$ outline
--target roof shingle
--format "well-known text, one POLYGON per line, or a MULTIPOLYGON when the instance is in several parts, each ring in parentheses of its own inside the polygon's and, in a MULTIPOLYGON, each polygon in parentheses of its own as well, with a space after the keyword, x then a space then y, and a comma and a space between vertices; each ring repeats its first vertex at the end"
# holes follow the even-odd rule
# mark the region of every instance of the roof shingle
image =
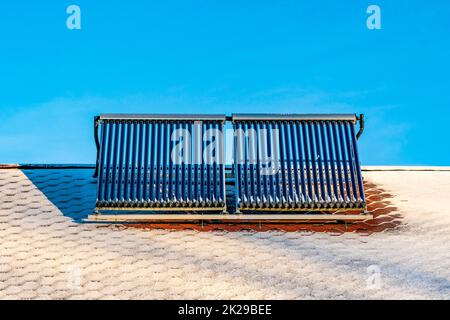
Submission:
POLYGON ((345 232, 340 233, 271 231, 267 232, 227 231, 200 232, 192 230, 150 230, 113 225, 98 225, 82 223, 82 219, 92 212, 95 201, 95 181, 92 177, 92 169, 61 169, 0 169, 0 272, 0 299, 23 299, 52 298, 72 299, 81 298, 101 299, 112 298, 134 299, 147 298, 172 299, 228 298, 232 299, 375 298, 450 298, 450 214, 445 200, 450 192, 450 171, 364 171, 366 181, 392 194, 391 201, 401 219, 401 225, 368 234, 345 232), (373 272, 379 272, 379 282, 371 283, 373 272))

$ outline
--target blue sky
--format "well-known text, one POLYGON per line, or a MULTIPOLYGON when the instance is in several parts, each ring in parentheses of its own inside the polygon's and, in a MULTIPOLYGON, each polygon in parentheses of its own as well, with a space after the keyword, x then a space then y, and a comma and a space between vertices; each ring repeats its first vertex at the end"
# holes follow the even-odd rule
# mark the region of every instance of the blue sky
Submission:
POLYGON ((0 163, 94 163, 95 155, 92 128, 93 116, 100 113, 231 113, 235 112, 362 113, 366 114, 366 129, 360 141, 362 164, 397 165, 450 165, 448 122, 450 113, 450 1, 355 1, 194 1, 105 1, 17 1, 0 4, 0 163), (372 3, 381 7, 382 30, 368 30, 366 26, 366 9, 372 3), (68 30, 66 26, 66 7, 75 3, 81 7, 81 30, 68 30))

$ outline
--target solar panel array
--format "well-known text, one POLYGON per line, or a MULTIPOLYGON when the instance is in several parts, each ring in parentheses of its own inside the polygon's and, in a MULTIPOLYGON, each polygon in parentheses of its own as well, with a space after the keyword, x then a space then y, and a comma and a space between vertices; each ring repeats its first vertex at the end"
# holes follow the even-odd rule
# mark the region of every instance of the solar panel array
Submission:
POLYGON ((117 115, 100 117, 100 144, 98 166, 97 208, 164 208, 168 210, 175 208, 199 208, 207 210, 221 210, 225 209, 224 168, 223 161, 215 161, 223 156, 223 125, 225 120, 224 116, 208 116, 204 118, 182 118, 154 116, 146 117, 131 117, 117 115), (211 143, 215 143, 217 152, 203 152, 211 143))
POLYGON ((355 125, 357 119, 355 115, 255 115, 235 114, 228 118, 224 115, 101 115, 97 121, 99 134, 97 167, 98 177, 96 209, 105 210, 196 210, 227 211, 225 180, 225 120, 231 120, 234 134, 233 149, 233 168, 236 211, 278 210, 315 211, 344 209, 349 210, 365 208, 365 196, 356 140, 355 125))
POLYGON ((236 116, 233 120, 236 137, 235 165, 236 181, 236 206, 241 209, 253 210, 274 208, 279 209, 294 209, 317 210, 345 208, 364 208, 365 199, 353 120, 308 119, 308 117, 289 117, 272 120, 261 120, 258 116, 254 119, 236 116))

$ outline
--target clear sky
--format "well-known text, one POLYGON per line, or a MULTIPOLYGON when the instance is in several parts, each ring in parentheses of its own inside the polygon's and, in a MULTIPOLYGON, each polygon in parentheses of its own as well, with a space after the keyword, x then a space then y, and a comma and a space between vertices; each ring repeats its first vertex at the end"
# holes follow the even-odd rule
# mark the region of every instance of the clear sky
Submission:
POLYGON ((250 1, 226 0, 220 1, 174 0, 154 1, 121 0, 31 1, 4 1, 0 6, 0 163, 94 163, 93 116, 100 113, 218 113, 249 112, 334 113, 365 113, 366 129, 360 141, 362 164, 397 165, 450 165, 449 123, 450 117, 450 1, 442 0, 374 1, 274 1, 256 0, 250 1), (69 30, 66 26, 66 7, 76 3, 81 9, 81 30, 69 30), (381 7, 381 30, 369 30, 366 26, 367 8, 371 3, 381 7))

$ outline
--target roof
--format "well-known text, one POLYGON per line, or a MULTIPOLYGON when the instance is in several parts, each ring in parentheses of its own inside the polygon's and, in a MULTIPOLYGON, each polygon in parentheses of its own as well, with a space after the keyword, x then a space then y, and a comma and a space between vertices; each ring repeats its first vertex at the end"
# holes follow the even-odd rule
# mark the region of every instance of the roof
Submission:
POLYGON ((38 169, 29 166, 25 169, 14 168, 0 169, 0 282, 0 299, 23 299, 51 298, 66 299, 86 298, 99 299, 113 298, 130 299, 150 298, 167 299, 293 299, 316 298, 327 299, 392 298, 450 298, 450 214, 447 201, 450 190, 450 168, 396 168, 366 167, 363 172, 372 210, 378 214, 368 229, 345 227, 298 229, 294 232, 272 230, 264 232, 246 231, 198 231, 211 229, 183 230, 127 227, 123 225, 103 225, 83 223, 82 219, 92 212, 95 202, 95 179, 91 177, 94 169, 81 166, 38 169))

